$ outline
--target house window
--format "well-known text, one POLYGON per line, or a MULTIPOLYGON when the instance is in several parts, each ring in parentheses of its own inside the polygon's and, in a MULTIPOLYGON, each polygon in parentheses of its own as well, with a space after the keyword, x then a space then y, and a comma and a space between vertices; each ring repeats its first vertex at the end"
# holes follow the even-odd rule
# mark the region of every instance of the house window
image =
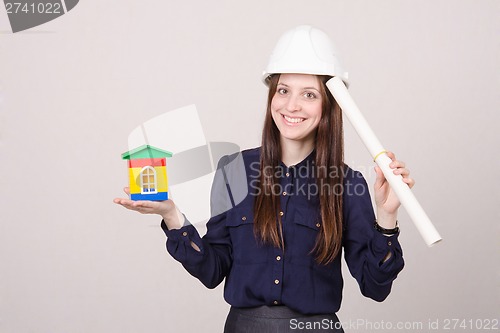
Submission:
POLYGON ((146 166, 141 170, 140 174, 140 178, 141 194, 152 194, 157 193, 157 182, 156 171, 153 167, 149 166, 146 166))

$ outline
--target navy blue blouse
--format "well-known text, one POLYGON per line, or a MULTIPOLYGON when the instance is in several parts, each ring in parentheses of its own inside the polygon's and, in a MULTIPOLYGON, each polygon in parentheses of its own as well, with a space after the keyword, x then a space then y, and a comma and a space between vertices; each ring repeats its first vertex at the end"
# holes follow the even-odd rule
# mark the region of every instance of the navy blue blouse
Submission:
MULTIPOLYGON (((213 217, 208 221, 206 234, 202 239, 194 227, 188 223, 181 228, 168 230, 163 220, 161 226, 167 236, 167 250, 191 274, 209 288, 215 288, 225 279, 224 298, 230 304, 237 307, 252 307, 264 305, 284 305, 303 314, 337 313, 341 305, 343 282, 341 271, 341 252, 328 266, 315 263, 315 254, 311 253, 321 226, 319 198, 312 166, 314 162, 314 152, 298 165, 287 167, 281 163, 281 211, 285 250, 268 245, 263 245, 255 238, 253 230, 253 207, 256 189, 255 182, 258 176, 260 148, 242 152, 250 194, 234 207, 213 217), (190 243, 195 243, 201 251, 196 251, 190 243)), ((342 242, 345 259, 351 274, 357 280, 362 294, 377 301, 383 301, 390 292, 393 281, 404 266, 401 247, 398 241, 398 234, 389 237, 376 231, 373 226, 375 218, 367 184, 362 174, 347 167, 344 177, 343 197, 344 203, 344 229, 342 242), (387 261, 383 261, 390 251, 391 255, 387 261)))

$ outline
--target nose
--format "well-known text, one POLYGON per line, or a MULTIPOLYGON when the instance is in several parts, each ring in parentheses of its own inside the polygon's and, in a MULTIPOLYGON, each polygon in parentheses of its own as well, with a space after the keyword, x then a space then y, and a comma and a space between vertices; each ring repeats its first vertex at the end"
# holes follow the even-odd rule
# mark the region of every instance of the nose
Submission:
POLYGON ((298 111, 301 109, 301 105, 298 96, 290 95, 287 101, 286 106, 286 110, 289 112, 293 112, 298 111))

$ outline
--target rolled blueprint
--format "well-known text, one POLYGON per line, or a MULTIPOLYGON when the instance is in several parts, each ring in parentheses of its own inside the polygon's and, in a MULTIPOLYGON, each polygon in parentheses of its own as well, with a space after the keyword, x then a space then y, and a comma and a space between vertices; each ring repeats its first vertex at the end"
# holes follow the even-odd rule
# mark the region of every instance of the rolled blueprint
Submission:
POLYGON ((392 161, 387 155, 384 149, 350 95, 345 85, 340 78, 334 77, 326 83, 328 88, 364 143, 374 160, 381 169, 385 177, 394 191, 428 246, 431 246, 438 242, 442 239, 434 226, 407 184, 403 182, 401 175, 395 175, 389 165, 392 161))

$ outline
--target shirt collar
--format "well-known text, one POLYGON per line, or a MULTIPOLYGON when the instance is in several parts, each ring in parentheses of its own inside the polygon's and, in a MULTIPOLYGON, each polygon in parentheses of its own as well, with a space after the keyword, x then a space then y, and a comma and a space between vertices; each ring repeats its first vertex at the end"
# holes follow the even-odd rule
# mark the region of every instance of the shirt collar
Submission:
POLYGON ((316 155, 316 151, 314 148, 311 153, 305 157, 302 161, 294 165, 287 167, 281 160, 279 166, 285 169, 296 169, 302 167, 306 167, 311 166, 314 164, 316 155))

